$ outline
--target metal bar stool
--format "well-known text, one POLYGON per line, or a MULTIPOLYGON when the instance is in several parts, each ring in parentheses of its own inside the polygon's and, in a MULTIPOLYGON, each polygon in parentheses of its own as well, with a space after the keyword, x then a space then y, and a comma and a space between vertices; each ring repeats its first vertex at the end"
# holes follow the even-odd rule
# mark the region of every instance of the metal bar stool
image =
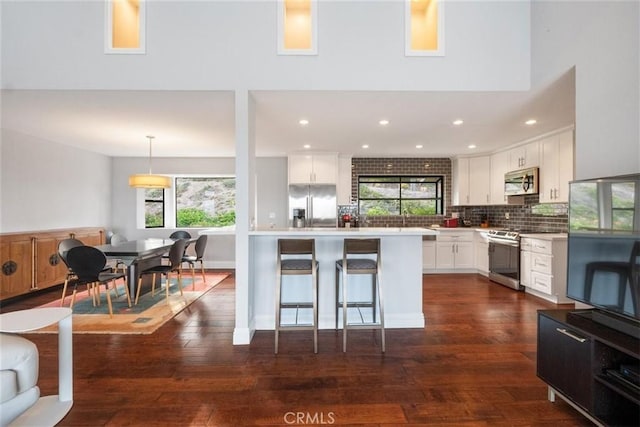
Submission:
POLYGON ((343 326, 343 352, 346 352, 348 329, 381 329, 381 342, 382 352, 385 352, 384 310, 381 289, 381 254, 379 237, 370 239, 344 239, 343 252, 343 259, 336 261, 336 329, 338 329, 338 321, 339 309, 342 308, 343 326), (367 301, 349 301, 347 297, 347 275, 372 275, 371 292, 371 299, 367 301), (356 308, 360 316, 360 323, 348 323, 348 308, 356 308), (372 312, 372 322, 366 322, 362 313, 361 308, 370 308, 372 312), (340 285, 342 281, 342 301, 340 301, 340 285), (376 310, 379 310, 379 322, 377 322, 376 310), (357 257, 349 257, 354 254, 357 257))
POLYGON ((275 353, 278 354, 278 345, 279 333, 281 329, 313 330, 314 338, 314 353, 317 353, 318 319, 318 310, 317 306, 318 296, 318 265, 315 254, 315 239, 278 239, 276 298, 275 345, 275 353), (282 302, 282 275, 311 275, 312 287, 312 301, 282 302), (313 319, 311 324, 298 324, 298 314, 300 308, 313 308, 313 319), (281 325, 281 313, 283 309, 296 309, 296 323, 281 325))

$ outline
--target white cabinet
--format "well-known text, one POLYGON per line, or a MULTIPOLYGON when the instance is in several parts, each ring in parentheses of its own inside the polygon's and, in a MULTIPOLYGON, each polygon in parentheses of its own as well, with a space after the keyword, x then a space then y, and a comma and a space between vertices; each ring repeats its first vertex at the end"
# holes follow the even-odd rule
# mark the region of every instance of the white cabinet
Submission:
POLYGON ((507 204, 507 198, 504 189, 505 173, 510 172, 510 155, 509 151, 503 151, 492 154, 490 160, 490 188, 491 204, 507 204))
POLYGON ((338 177, 336 193, 337 195, 337 205, 346 205, 351 204, 352 192, 352 155, 344 155, 340 154, 338 157, 338 177))
POLYGON ((527 292, 555 303, 568 303, 573 302, 566 297, 567 236, 552 237, 546 238, 522 237, 521 242, 521 283, 527 292))
POLYGON ((490 176, 491 160, 490 156, 481 156, 483 157, 463 158, 456 159, 454 166, 453 205, 486 205, 490 203, 490 176))
POLYGON ((534 141, 508 150, 509 154, 509 171, 539 166, 539 141, 534 141))
POLYGON ((489 262, 487 232, 483 231, 476 231, 474 234, 474 249, 475 253, 474 264, 475 269, 482 275, 488 276, 489 268, 489 262))
POLYGON ((310 153, 308 154, 291 154, 288 158, 288 175, 290 184, 310 184, 314 183, 323 184, 336 184, 338 180, 338 158, 337 154, 331 153, 310 153))
POLYGON ((540 203, 568 203, 568 198, 569 183, 573 178, 574 171, 573 148, 573 131, 567 131, 541 140, 540 145, 541 157, 539 191, 539 199, 540 203))
POLYGON ((436 245, 436 269, 441 270, 458 270, 473 269, 474 263, 473 240, 473 230, 467 230, 465 231, 456 232, 452 231, 442 232, 437 236, 436 245))
POLYGON ((434 270, 436 267, 436 239, 428 240, 423 239, 423 272, 426 272, 428 270, 434 270))

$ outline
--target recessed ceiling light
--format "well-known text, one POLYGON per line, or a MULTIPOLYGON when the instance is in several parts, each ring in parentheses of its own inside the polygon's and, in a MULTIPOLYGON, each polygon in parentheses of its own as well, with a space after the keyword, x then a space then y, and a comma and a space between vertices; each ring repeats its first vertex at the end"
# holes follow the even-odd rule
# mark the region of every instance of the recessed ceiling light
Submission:
POLYGON ((457 126, 461 125, 465 122, 461 119, 457 119, 452 122, 452 123, 457 126))
POLYGON ((311 147, 311 145, 310 144, 306 144, 302 147, 306 149, 312 148, 311 147))
POLYGON ((391 169, 393 168, 393 164, 389 163, 391 164, 387 164, 386 167, 387 169, 391 169))
POLYGON ((362 147, 364 149, 368 149, 369 147, 369 145, 367 144, 363 144, 362 147))
POLYGON ((299 122, 300 125, 305 126, 309 124, 309 121, 306 119, 300 119, 299 122))
POLYGON ((468 145, 468 148, 471 149, 475 149, 476 147, 476 145, 475 144, 472 144, 468 145))
POLYGON ((389 124, 389 120, 383 119, 379 121, 379 124, 383 126, 385 126, 389 124))
POLYGON ((537 120, 535 119, 530 119, 525 122, 526 125, 533 125, 537 123, 537 120))
POLYGON ((416 146, 417 149, 422 149, 423 147, 423 145, 419 144, 417 145, 416 146))

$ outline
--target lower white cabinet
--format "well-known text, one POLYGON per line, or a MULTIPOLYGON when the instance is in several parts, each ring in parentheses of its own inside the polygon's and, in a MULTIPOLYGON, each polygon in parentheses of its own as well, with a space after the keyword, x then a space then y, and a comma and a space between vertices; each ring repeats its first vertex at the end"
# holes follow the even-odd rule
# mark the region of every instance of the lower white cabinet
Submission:
POLYGON ((468 270, 473 269, 474 265, 473 238, 473 230, 465 230, 460 232, 450 231, 442 232, 437 236, 436 245, 436 270, 468 270))
POLYGON ((427 272, 429 270, 434 270, 436 267, 436 242, 435 238, 430 240, 423 240, 423 272, 427 272))
POLYGON ((566 297, 567 240, 566 235, 540 235, 544 237, 521 237, 521 283, 527 292, 555 303, 569 303, 573 301, 566 297))
POLYGON ((487 238, 487 232, 482 231, 478 231, 474 233, 475 262, 474 263, 475 269, 481 274, 488 277, 489 267, 489 261, 488 248, 489 244, 487 238))

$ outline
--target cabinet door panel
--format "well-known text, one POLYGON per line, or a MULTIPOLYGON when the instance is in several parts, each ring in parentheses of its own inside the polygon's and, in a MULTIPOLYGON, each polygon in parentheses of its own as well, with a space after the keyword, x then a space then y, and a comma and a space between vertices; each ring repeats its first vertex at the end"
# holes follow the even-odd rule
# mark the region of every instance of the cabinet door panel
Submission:
POLYGON ((591 389, 592 385, 591 360, 591 350, 592 342, 590 338, 574 332, 567 326, 539 314, 538 321, 538 340, 537 363, 537 373, 540 378, 588 411, 593 410, 591 389), (585 339, 581 343, 577 338, 585 339))
POLYGON ((33 263, 32 265, 32 244, 31 239, 27 238, 19 240, 13 240, 4 238, 0 238, 0 263, 2 267, 0 274, 0 299, 2 299, 27 293, 31 288, 33 263))
POLYGON ((337 155, 314 155, 313 157, 312 172, 313 182, 321 184, 335 184, 337 181, 337 155))
POLYGON ((509 151, 504 151, 502 152, 496 153, 491 156, 491 161, 490 166, 491 170, 490 174, 491 186, 490 190, 491 198, 491 204, 506 204, 507 200, 504 191, 504 177, 505 173, 509 172, 509 151))
POLYGON ((473 268, 473 261, 474 257, 473 250, 473 243, 469 242, 460 242, 456 244, 455 251, 455 268, 464 269, 473 268))
POLYGON ((57 252, 58 243, 63 239, 59 236, 44 236, 36 238, 35 258, 36 268, 36 287, 40 289, 55 285, 64 282, 67 273, 67 269, 63 262, 59 258, 57 252))
POLYGON ((489 156, 485 156, 483 157, 479 157, 471 158, 469 162, 469 205, 486 205, 490 203, 490 174, 491 160, 489 156))
POLYGON ((424 241, 423 244, 423 269, 432 269, 436 268, 436 245, 435 241, 424 241))
POLYGON ((455 256, 454 251, 455 247, 455 243, 445 242, 437 242, 436 259, 436 267, 439 269, 450 269, 454 268, 454 260, 455 256))
POLYGON ((288 177, 289 183, 311 183, 311 175, 313 167, 312 155, 290 155, 288 159, 288 169, 289 175, 288 177))

